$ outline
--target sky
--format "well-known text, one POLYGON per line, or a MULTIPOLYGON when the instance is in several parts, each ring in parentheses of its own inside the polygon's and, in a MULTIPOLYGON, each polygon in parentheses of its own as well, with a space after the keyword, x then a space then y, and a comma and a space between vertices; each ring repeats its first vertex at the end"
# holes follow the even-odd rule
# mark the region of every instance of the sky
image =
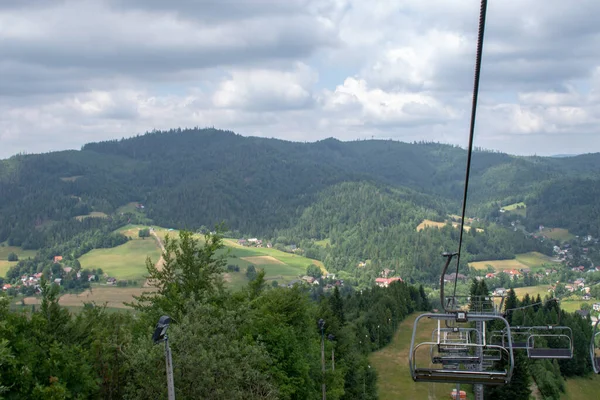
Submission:
MULTIPOLYGON (((1 0, 0 5, 0 159, 19 153, 33 153, 80 148, 84 143, 132 136, 156 129, 214 126, 248 136, 273 137, 296 141, 314 141, 334 136, 341 140, 390 139, 410 142, 424 140, 467 146, 479 10, 479 0, 93 0, 1 0)), ((600 0, 495 0, 489 1, 474 146, 521 155, 576 154, 600 151, 600 45, 600 0)))

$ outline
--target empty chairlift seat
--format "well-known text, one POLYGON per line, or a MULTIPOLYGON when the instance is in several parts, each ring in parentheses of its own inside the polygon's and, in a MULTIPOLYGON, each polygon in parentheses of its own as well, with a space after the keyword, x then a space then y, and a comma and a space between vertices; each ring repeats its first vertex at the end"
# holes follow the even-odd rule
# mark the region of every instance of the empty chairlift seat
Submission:
POLYGON ((510 331, 508 323, 502 316, 497 315, 467 314, 466 320, 460 321, 456 327, 450 328, 441 328, 440 321, 451 322, 457 322, 457 315, 452 313, 440 314, 421 314, 415 321, 409 356, 409 366, 413 380, 417 382, 440 382, 466 384, 502 385, 510 382, 514 365, 512 347, 485 343, 485 337, 474 340, 471 337, 469 322, 484 322, 494 320, 504 322, 510 340, 510 331), (419 323, 425 319, 433 319, 438 321, 438 327, 435 340, 419 343, 415 343, 420 328, 419 323), (462 338, 460 342, 453 342, 452 335, 444 335, 447 329, 454 329, 459 338, 462 331, 462 338), (496 363, 489 360, 484 362, 486 354, 490 357, 497 358, 497 354, 501 355, 502 363, 496 363), (454 348, 462 348, 461 352, 453 353, 443 352, 444 349, 454 348), (427 350, 432 351, 432 356, 428 358, 427 350), (443 351, 436 354, 432 349, 443 351), (504 365, 500 369, 497 365, 504 365), (430 362, 435 365, 431 366, 430 362))
POLYGON ((530 328, 530 334, 527 340, 527 354, 530 359, 569 359, 573 357, 573 337, 571 328, 564 326, 535 326, 530 328))

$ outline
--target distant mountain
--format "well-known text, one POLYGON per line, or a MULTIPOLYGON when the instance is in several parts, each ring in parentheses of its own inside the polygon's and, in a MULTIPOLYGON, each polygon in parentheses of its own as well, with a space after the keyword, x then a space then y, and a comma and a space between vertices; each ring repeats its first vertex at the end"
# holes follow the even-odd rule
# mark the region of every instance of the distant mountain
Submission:
MULTIPOLYGON (((81 151, 66 151, 35 155, 19 155, 0 162, 0 242, 12 237, 17 244, 49 222, 67 219, 92 210, 112 214, 119 206, 135 201, 144 203, 146 214, 158 224, 175 228, 195 228, 225 221, 229 227, 247 233, 268 235, 294 226, 307 208, 327 189, 344 182, 366 182, 383 187, 405 190, 436 200, 437 212, 458 212, 462 197, 466 151, 458 147, 436 143, 408 143, 380 140, 344 142, 331 138, 312 143, 296 143, 282 140, 240 136, 232 132, 213 129, 176 130, 149 133, 126 139, 86 144, 81 151)), ((589 154, 565 158, 541 157, 520 157, 494 152, 474 152, 469 198, 469 214, 485 216, 502 204, 528 199, 533 200, 549 186, 565 180, 588 179, 596 186, 600 169, 600 154, 589 154)), ((412 201, 416 206, 421 200, 415 195, 412 201)))
POLYGON ((557 155, 552 155, 549 157, 557 158, 574 157, 578 155, 579 154, 555 154, 557 155))

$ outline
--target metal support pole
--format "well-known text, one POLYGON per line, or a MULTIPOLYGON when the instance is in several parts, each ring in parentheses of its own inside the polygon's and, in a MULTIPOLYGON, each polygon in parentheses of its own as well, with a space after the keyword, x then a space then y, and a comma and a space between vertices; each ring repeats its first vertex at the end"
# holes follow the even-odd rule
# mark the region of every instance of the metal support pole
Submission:
POLYGON ((168 392, 168 400, 175 400, 175 395, 174 384, 173 373, 172 362, 171 351, 168 342, 168 337, 165 333, 164 339, 165 345, 166 369, 167 376, 168 392))
POLYGON ((336 370, 335 369, 335 361, 334 354, 334 350, 332 347, 332 371, 336 370))
POLYGON ((326 400, 326 394, 325 373, 325 362, 324 341, 324 337, 323 326, 321 326, 321 331, 322 335, 321 342, 321 351, 322 371, 322 400, 326 400))
MULTIPOLYGON (((485 327, 485 323, 482 321, 478 321, 474 324, 476 324, 476 328, 478 333, 477 340, 477 344, 481 346, 484 344, 485 327)), ((479 384, 473 386, 475 396, 475 400, 483 400, 484 396, 484 390, 483 385, 479 384)), ((477 347, 476 354, 479 359, 479 363, 477 365, 477 371, 483 371, 483 347, 477 347)))

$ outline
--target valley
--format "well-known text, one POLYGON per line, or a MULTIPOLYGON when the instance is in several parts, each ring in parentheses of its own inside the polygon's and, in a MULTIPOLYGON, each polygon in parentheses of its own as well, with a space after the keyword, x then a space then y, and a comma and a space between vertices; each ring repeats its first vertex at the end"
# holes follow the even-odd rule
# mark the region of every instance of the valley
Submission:
MULTIPOLYGON (((150 290, 146 277, 146 259, 162 269, 161 243, 187 229, 200 246, 205 244, 204 234, 219 231, 224 247, 214 255, 226 256, 223 275, 228 316, 201 301, 189 306, 214 316, 212 326, 232 318, 253 318, 244 334, 265 335, 262 327, 286 321, 274 337, 311 338, 303 347, 319 346, 313 319, 325 318, 333 336, 341 335, 340 342, 328 341, 326 347, 352 353, 340 375, 356 368, 358 376, 326 376, 339 391, 344 378, 356 396, 373 388, 376 373, 379 398, 448 398, 452 385, 414 384, 407 371, 406 356, 415 313, 405 319, 405 313, 438 307, 441 251, 456 249, 460 232, 460 191, 465 150, 437 143, 412 144, 389 141, 342 142, 330 139, 309 144, 239 136, 231 132, 208 129, 156 132, 134 138, 86 145, 79 151, 17 156, 0 162, 0 186, 5 194, 0 208, 0 275, 3 298, 10 299, 10 309, 36 314, 43 304, 42 281, 48 281, 57 298, 53 304, 84 319, 105 311, 85 304, 105 305, 111 316, 97 318, 131 319, 132 311, 125 303, 150 290), (261 313, 233 317, 238 303, 261 309, 261 313), (288 311, 305 306, 306 316, 288 320, 288 311), (431 160, 444 153, 443 167, 431 160), (263 321, 262 313, 276 313, 270 321, 263 321), (259 270, 265 270, 264 281, 255 281, 259 270), (400 323, 396 330, 391 329, 392 318, 400 323), (346 331, 341 321, 354 327, 346 331)), ((457 269, 458 294, 469 295, 473 280, 485 285, 488 294, 513 288, 518 299, 555 296, 562 300, 554 313, 581 311, 596 319, 594 304, 600 302, 600 231, 594 223, 600 217, 593 196, 599 188, 600 172, 600 155, 560 159, 520 157, 482 151, 474 154, 473 178, 464 233, 461 262, 457 269), (576 206, 571 205, 583 188, 587 193, 576 206)), ((182 313, 187 303, 175 294, 165 303, 149 301, 144 303, 182 313)), ((566 397, 589 390, 580 378, 567 380, 566 397)), ((197 290, 213 281, 194 278, 179 289, 197 290)), ((562 363, 560 368, 573 376, 584 376, 586 372, 562 363)), ((554 377, 558 372, 540 363, 535 365, 554 377)), ((138 303, 135 315, 152 315, 138 303)), ((433 327, 428 325, 419 335, 425 340, 433 327)), ((574 325, 578 314, 569 314, 563 318, 574 325)), ((454 280, 451 274, 443 278, 451 285, 454 280)), ((553 313, 537 318, 550 321, 553 313)), ((590 333, 581 326, 581 338, 590 333)), ((177 335, 193 334, 179 329, 177 335)))

